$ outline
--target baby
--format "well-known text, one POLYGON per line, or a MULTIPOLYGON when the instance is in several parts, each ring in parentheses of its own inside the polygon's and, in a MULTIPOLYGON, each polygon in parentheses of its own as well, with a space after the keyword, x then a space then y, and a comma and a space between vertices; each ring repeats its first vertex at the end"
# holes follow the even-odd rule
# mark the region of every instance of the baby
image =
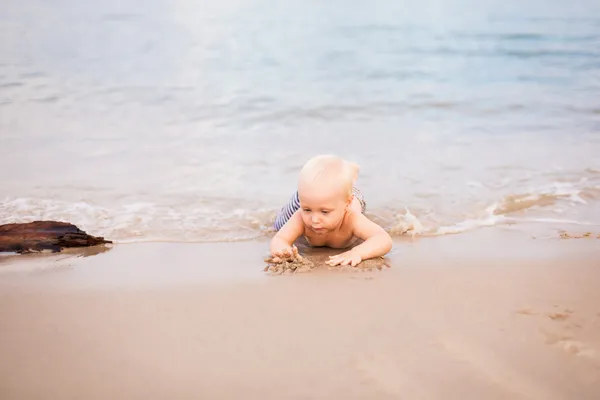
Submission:
POLYGON ((281 256, 285 251, 292 253, 292 245, 296 239, 303 235, 311 246, 326 246, 334 248, 346 249, 353 245, 357 238, 365 241, 343 253, 331 257, 327 263, 332 266, 339 265, 348 265, 355 266, 364 260, 385 255, 392 247, 392 239, 383 228, 371 221, 364 215, 365 203, 360 192, 354 186, 359 170, 358 165, 331 155, 321 155, 313 158, 306 163, 300 173, 297 191, 286 206, 282 208, 275 221, 275 227, 278 231, 271 241, 270 249, 273 256, 281 256))

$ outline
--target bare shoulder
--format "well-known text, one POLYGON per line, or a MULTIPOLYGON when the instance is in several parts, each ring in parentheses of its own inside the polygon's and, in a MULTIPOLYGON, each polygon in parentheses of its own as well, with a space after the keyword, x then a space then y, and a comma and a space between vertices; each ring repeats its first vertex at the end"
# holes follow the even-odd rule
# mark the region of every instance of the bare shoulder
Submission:
POLYGON ((368 239, 368 238, 380 233, 385 233, 385 230, 379 225, 369 219, 363 214, 359 212, 351 211, 348 220, 350 226, 353 232, 354 236, 358 237, 364 240, 368 239))

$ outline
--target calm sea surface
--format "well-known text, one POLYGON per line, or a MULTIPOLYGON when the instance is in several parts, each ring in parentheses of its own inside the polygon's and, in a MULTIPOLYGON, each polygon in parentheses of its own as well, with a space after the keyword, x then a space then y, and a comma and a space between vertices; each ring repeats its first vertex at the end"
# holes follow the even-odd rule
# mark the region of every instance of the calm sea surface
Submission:
POLYGON ((558 229, 581 229, 600 233, 600 2, 595 0, 497 1, 425 0, 318 1, 232 0, 211 1, 111 0, 102 2, 22 0, 4 0, 0 9, 0 223, 55 219, 71 221, 88 232, 120 241, 216 241, 249 239, 267 235, 276 212, 294 191, 299 167, 314 154, 334 152, 362 165, 358 185, 366 196, 369 215, 395 234, 407 209, 423 224, 423 234, 434 235, 480 229, 531 229, 555 236, 558 229))

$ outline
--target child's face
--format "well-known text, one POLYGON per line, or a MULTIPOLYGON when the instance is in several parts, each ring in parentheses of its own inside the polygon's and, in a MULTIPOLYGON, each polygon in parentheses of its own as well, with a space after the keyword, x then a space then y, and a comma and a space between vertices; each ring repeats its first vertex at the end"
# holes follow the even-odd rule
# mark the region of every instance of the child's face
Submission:
POLYGON ((338 187, 326 187, 310 185, 301 189, 299 193, 301 215, 305 226, 318 234, 325 234, 338 228, 344 216, 346 210, 351 201, 351 197, 347 195, 338 187))

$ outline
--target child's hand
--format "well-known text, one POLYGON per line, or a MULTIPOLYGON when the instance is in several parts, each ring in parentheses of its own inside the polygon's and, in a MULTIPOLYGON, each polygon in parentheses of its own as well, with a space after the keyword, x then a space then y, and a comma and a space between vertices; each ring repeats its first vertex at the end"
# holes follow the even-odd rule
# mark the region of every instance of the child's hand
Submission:
POLYGON ((271 255, 274 257, 281 258, 286 256, 297 255, 297 250, 296 246, 291 246, 283 244, 279 245, 273 245, 271 248, 271 255))
POLYGON ((325 263, 331 266, 339 265, 343 266, 350 265, 353 267, 357 265, 362 261, 362 257, 356 251, 352 250, 333 256, 330 256, 330 260, 325 263))

